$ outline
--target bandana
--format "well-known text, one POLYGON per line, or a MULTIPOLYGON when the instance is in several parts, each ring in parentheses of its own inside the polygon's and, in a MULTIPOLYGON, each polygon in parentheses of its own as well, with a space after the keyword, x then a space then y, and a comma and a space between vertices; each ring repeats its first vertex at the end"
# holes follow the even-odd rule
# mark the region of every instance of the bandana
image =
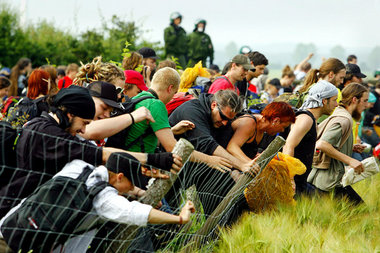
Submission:
POLYGON ((338 91, 336 87, 332 84, 331 83, 324 80, 320 80, 322 81, 319 81, 310 88, 308 94, 307 98, 304 102, 300 109, 310 109, 314 108, 323 107, 323 105, 322 100, 325 99, 330 98, 337 95, 338 91))

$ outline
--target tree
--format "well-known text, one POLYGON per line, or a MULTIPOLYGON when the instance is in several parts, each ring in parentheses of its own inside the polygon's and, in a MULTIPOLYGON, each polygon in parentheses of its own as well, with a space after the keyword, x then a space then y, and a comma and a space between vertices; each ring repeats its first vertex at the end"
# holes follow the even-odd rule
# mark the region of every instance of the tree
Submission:
POLYGON ((73 51, 77 58, 82 59, 80 60, 84 63, 92 61, 92 59, 96 57, 96 56, 103 55, 105 51, 103 40, 104 42, 104 39, 103 34, 98 32, 95 30, 90 30, 85 32, 80 35, 80 40, 77 41, 77 45, 73 47, 73 51))
POLYGON ((164 49, 160 46, 160 42, 154 42, 152 43, 145 40, 141 39, 144 32, 145 31, 141 29, 142 25, 137 23, 133 21, 127 21, 123 20, 117 16, 113 15, 109 23, 103 22, 103 27, 104 35, 105 39, 103 43, 104 51, 104 55, 103 55, 106 60, 121 61, 121 53, 126 41, 130 42, 129 51, 135 51, 144 46, 150 47, 154 49, 160 53, 164 49))
POLYGON ((59 65, 60 64, 66 64, 74 62, 79 62, 78 58, 73 52, 73 45, 72 40, 74 40, 73 36, 56 28, 53 24, 46 21, 42 21, 34 26, 27 27, 26 32, 27 36, 28 46, 26 46, 26 50, 33 63, 34 66, 38 66, 46 64, 48 58, 52 65, 53 64, 59 65))
MULTIPOLYGON (((307 57, 310 53, 314 53, 312 54, 316 55, 317 50, 316 46, 312 43, 306 44, 302 43, 298 43, 296 46, 296 47, 293 54, 293 59, 296 64, 297 64, 307 57)), ((315 56, 314 58, 316 58, 315 56)))
POLYGON ((11 67, 16 64, 19 58, 24 57, 29 55, 25 52, 26 38, 25 34, 19 26, 19 20, 14 10, 13 10, 8 6, 2 3, 0 6, 0 53, 0 64, 4 66, 11 67))
POLYGON ((22 29, 20 26, 18 13, 5 4, 0 4, 0 64, 11 68, 22 57, 26 57, 31 58, 34 68, 45 64, 49 61, 52 65, 66 65, 70 63, 88 62, 100 54, 106 62, 111 60, 121 62, 122 58, 121 54, 126 41, 130 42, 129 50, 134 51, 144 46, 151 47, 159 54, 163 51, 159 42, 150 42, 143 39, 143 34, 142 25, 137 24, 133 21, 127 21, 122 19, 115 15, 107 22, 103 21, 103 28, 96 30, 88 30, 82 33, 77 37, 63 30, 44 20, 36 24, 32 24, 22 29))
POLYGON ((378 69, 380 66, 380 46, 377 46, 372 49, 370 54, 369 55, 368 60, 369 64, 372 69, 378 69))
POLYGON ((342 46, 338 45, 337 45, 332 48, 331 47, 330 53, 331 57, 337 58, 341 60, 343 62, 345 62, 346 55, 346 51, 345 50, 342 46))

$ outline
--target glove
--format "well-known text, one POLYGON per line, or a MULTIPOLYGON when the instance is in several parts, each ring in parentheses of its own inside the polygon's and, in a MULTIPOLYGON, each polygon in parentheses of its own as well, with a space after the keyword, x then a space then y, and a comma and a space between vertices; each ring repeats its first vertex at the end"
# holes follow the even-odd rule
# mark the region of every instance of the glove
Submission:
POLYGON ((174 161, 173 154, 169 152, 164 152, 160 153, 148 153, 147 156, 147 164, 151 165, 158 168, 168 171, 170 171, 172 167, 174 161))

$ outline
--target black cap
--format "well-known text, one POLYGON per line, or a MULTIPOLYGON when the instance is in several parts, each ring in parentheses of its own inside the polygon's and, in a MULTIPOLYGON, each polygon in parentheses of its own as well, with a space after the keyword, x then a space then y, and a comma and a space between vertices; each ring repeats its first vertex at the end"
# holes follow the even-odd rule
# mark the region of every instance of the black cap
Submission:
POLYGON ((156 59, 158 58, 154 49, 148 47, 144 47, 138 50, 139 55, 140 53, 143 57, 144 58, 151 58, 156 59))
POLYGON ((367 76, 363 74, 360 69, 358 65, 354 64, 349 64, 351 63, 347 64, 346 63, 346 68, 347 74, 352 74, 357 77, 360 78, 364 78, 367 76))
POLYGON ((210 69, 214 70, 219 73, 220 71, 219 66, 214 64, 210 64, 209 69, 210 69))
POLYGON ((270 83, 268 84, 274 85, 277 89, 281 89, 282 87, 279 79, 278 78, 274 78, 268 82, 270 83))
POLYGON ((58 68, 57 71, 57 75, 61 75, 65 76, 66 74, 65 75, 65 70, 61 68, 58 68))
POLYGON ((95 105, 93 100, 88 90, 82 87, 75 85, 70 85, 69 87, 62 89, 54 96, 51 107, 52 112, 56 112, 59 106, 63 106, 67 108, 68 112, 76 116, 80 117, 84 119, 93 119, 95 115, 95 105))
POLYGON ((105 166, 108 170, 113 172, 116 173, 123 173, 125 177, 126 177, 131 181, 133 185, 136 185, 140 187, 144 186, 145 183, 146 185, 147 179, 141 173, 141 168, 140 170, 141 165, 136 158, 131 155, 127 153, 121 152, 115 152, 110 155, 107 161, 105 166))
POLYGON ((116 88, 115 86, 110 83, 102 81, 96 81, 91 83, 86 87, 89 91, 91 95, 91 96, 100 98, 104 103, 114 108, 117 108, 122 109, 121 105, 117 102, 118 100, 116 88))

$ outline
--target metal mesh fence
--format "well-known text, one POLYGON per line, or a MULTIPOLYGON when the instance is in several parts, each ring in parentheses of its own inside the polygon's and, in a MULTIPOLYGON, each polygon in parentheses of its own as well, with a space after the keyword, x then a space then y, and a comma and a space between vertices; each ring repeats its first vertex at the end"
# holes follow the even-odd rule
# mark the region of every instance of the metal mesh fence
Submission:
MULTIPOLYGON (((57 187, 55 174, 61 171, 67 163, 76 159, 83 160, 95 166, 101 165, 101 149, 87 143, 61 138, 24 129, 21 135, 29 137, 23 140, 19 137, 17 146, 8 144, 4 141, 0 145, 1 149, 0 186, 1 228, 3 236, 8 245, 14 245, 13 250, 40 252, 126 252, 125 244, 129 247, 128 252, 135 252, 166 251, 174 252, 182 250, 192 251, 197 249, 191 246, 191 242, 198 237, 206 251, 211 249, 216 240, 218 229, 234 221, 242 211, 248 208, 242 192, 248 184, 243 185, 223 211, 218 214, 217 223, 205 234, 196 233, 204 226, 206 220, 210 218, 217 207, 236 183, 229 173, 222 173, 199 162, 189 162, 185 163, 175 182, 162 201, 161 210, 177 215, 187 199, 195 202, 196 212, 192 215, 190 223, 183 225, 149 225, 145 227, 138 227, 106 220, 90 206, 87 210, 82 206, 92 201, 91 195, 81 199, 80 208, 70 210, 72 215, 68 215, 67 199, 76 199, 78 188, 72 187, 72 181, 68 181, 57 187), (12 212, 11 208, 19 210, 21 205, 26 215, 22 223, 15 224, 11 222, 3 223, 12 212), (42 197, 50 201, 42 202, 31 197, 44 187, 42 197), (60 215, 66 215, 63 223, 60 215), (66 203, 62 204, 62 199, 66 199, 66 203), (35 212, 45 210, 43 214, 35 212), (35 217, 42 217, 37 221, 35 217)), ((6 127, 2 125, 0 130, 1 140, 6 139, 9 134, 6 127)), ((142 168, 135 160, 129 160, 130 166, 137 170, 142 168)), ((143 188, 147 181, 142 182, 132 183, 143 188)), ((79 165, 76 174, 80 175, 83 169, 79 165)), ((266 164, 272 157, 260 162, 266 164)), ((133 201, 132 196, 124 196, 133 201)), ((146 165, 149 169, 153 167, 146 165)))

